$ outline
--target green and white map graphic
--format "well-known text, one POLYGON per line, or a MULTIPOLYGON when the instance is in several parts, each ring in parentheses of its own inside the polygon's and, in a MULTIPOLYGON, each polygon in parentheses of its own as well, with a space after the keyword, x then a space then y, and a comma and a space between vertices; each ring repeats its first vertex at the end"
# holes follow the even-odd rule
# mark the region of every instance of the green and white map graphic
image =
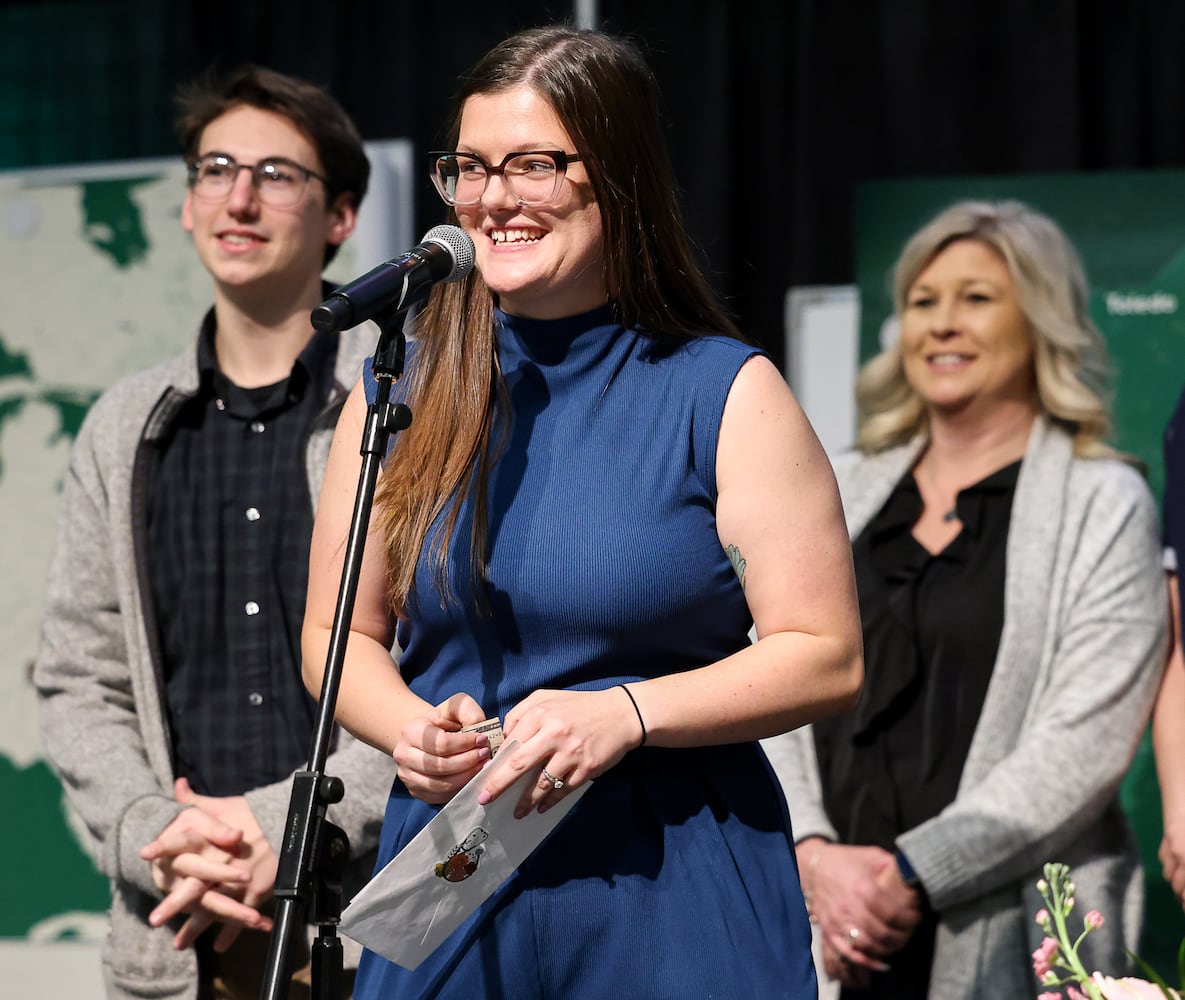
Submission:
POLYGON ((103 913, 108 890, 67 825, 59 784, 41 755, 34 695, 29 677, 37 646, 46 571, 56 524, 62 478, 71 442, 90 403, 116 379, 179 350, 210 300, 209 284, 178 221, 183 176, 172 161, 136 176, 106 176, 102 170, 0 176, 5 279, 0 304, 0 549, 4 553, 5 583, 0 590, 0 655, 7 661, 0 675, 0 793, 7 802, 20 804, 19 821, 3 824, 0 847, 11 860, 8 885, 19 905, 0 908, 0 936, 56 937, 64 934, 101 935, 103 913))

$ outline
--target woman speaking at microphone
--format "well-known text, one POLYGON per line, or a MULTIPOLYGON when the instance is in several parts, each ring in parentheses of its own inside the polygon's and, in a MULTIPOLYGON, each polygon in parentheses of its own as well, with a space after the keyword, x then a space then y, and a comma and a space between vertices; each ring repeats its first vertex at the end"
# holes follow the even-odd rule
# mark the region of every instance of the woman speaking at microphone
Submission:
MULTIPOLYGON (((708 290, 682 227, 651 74, 633 45, 605 34, 556 27, 520 33, 491 50, 465 79, 447 150, 431 154, 431 176, 450 214, 476 243, 476 272, 463 282, 437 286, 417 321, 402 384, 415 419, 390 452, 379 483, 338 703, 338 717, 352 732, 395 756, 400 770, 385 817, 380 863, 392 857, 469 781, 484 782, 482 801, 495 800, 523 772, 542 772, 517 798, 517 815, 546 810, 593 780, 582 800, 509 881, 413 972, 367 952, 356 987, 357 997, 815 997, 816 986, 786 804, 756 741, 850 707, 862 683, 861 645, 850 553, 832 472, 811 428, 773 363, 741 337, 708 290), (459 730, 497 715, 518 747, 491 779, 487 736, 459 730), (402 651, 398 670, 388 653, 396 634, 402 651)), ((357 386, 339 424, 315 527, 305 639, 306 682, 319 689, 358 474, 368 385, 357 386)))

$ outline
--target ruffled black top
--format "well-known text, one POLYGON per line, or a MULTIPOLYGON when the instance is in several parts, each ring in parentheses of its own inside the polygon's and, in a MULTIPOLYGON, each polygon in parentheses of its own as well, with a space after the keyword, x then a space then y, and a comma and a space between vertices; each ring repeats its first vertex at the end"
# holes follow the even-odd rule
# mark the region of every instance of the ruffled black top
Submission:
POLYGON ((932 555, 911 533, 922 511, 922 499, 912 473, 905 476, 853 545, 864 640, 865 685, 854 711, 813 725, 825 807, 842 843, 879 846, 893 851, 896 836, 934 816, 954 799, 991 676, 1003 625, 1006 544, 1012 503, 1020 465, 1017 461, 958 493, 956 509, 964 530, 942 551, 932 555))

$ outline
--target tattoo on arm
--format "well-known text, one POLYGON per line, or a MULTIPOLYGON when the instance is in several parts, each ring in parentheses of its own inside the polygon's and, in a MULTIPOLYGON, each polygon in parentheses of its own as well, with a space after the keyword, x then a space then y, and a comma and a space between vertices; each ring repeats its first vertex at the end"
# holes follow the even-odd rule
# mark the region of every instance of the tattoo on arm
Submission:
POLYGON ((738 548, 734 545, 729 544, 726 548, 726 553, 743 589, 745 585, 745 579, 746 561, 742 556, 738 548))

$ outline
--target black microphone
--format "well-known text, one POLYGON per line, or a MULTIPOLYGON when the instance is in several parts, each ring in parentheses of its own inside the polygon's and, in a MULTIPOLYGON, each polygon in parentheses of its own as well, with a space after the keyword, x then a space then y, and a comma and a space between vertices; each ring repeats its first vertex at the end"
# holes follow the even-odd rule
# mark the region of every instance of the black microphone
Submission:
POLYGON ((440 225, 426 233, 422 242, 403 254, 383 263, 338 289, 311 312, 311 325, 319 331, 332 332, 352 327, 390 307, 396 312, 404 310, 427 293, 435 283, 459 281, 468 276, 474 267, 475 249, 472 239, 458 226, 440 225))

